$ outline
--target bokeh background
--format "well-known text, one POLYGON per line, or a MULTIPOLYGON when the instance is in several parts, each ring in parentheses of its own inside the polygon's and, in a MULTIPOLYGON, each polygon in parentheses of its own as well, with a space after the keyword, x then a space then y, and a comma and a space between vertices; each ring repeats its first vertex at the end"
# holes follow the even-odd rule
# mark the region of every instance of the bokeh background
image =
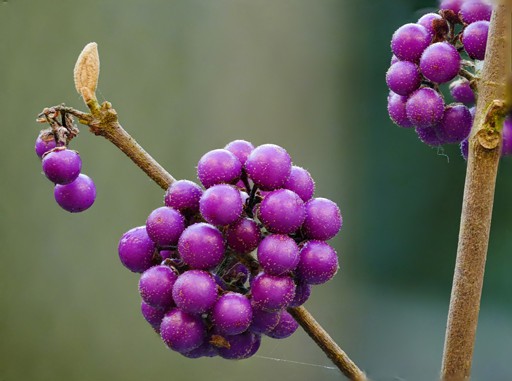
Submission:
MULTIPOLYGON (((85 127, 71 146, 81 152, 85 170, 97 183, 98 199, 90 211, 72 216, 54 203, 51 184, 44 178, 32 146, 41 126, 33 121, 42 108, 62 102, 85 109, 73 86, 72 68, 84 44, 97 41, 101 58, 99 99, 112 101, 126 129, 177 178, 195 179, 195 165, 203 153, 239 137, 260 144, 271 142, 285 146, 297 164, 308 168, 316 180, 318 194, 338 202, 346 221, 340 235, 332 242, 341 257, 341 270, 333 281, 315 289, 306 306, 356 362, 375 380, 434 380, 438 377, 456 247, 465 165, 455 145, 440 152, 420 143, 413 132, 395 127, 387 117, 385 75, 390 59, 389 41, 392 32, 402 24, 415 20, 436 1, 284 0, 117 0, 63 1, 9 0, 0 2, 0 109, 1 115, 0 188, 0 380, 241 380, 333 380, 343 378, 332 366, 302 330, 283 342, 265 338, 258 357, 238 362, 215 359, 189 360, 169 351, 139 314, 138 277, 124 269, 117 258, 117 240, 129 228, 143 224, 150 210, 161 205, 163 192, 106 140, 91 135, 85 127), (318 366, 271 360, 265 357, 313 364, 318 366)), ((512 380, 510 357, 512 350, 512 202, 512 160, 503 160, 500 167, 490 248, 474 362, 473 380, 512 380)))

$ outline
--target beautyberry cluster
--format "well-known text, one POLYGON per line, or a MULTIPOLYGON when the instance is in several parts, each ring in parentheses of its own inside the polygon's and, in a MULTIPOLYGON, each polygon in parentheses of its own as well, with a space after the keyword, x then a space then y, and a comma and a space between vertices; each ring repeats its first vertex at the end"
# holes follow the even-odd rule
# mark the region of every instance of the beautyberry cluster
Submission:
POLYGON ((403 128, 414 128, 420 140, 429 146, 439 146, 452 143, 461 143, 466 140, 471 130, 474 108, 469 109, 475 102, 475 95, 470 80, 473 75, 468 69, 473 69, 478 65, 476 61, 484 60, 490 19, 493 7, 484 0, 445 0, 440 3, 439 13, 426 13, 415 23, 410 23, 402 26, 392 35, 391 46, 393 54, 391 65, 386 75, 386 81, 390 91, 388 98, 388 113, 394 123, 403 128), (439 86, 450 81, 449 90, 454 103, 447 104, 439 86))
POLYGON ((120 260, 131 271, 140 273, 139 290, 142 299, 141 310, 144 317, 169 348, 189 358, 220 356, 227 359, 243 359, 254 355, 259 348, 262 334, 277 339, 286 338, 295 332, 299 325, 285 309, 302 305, 310 296, 311 286, 328 282, 338 270, 337 253, 326 241, 334 237, 343 225, 340 210, 334 202, 324 198, 313 198, 314 182, 308 171, 292 164, 289 154, 281 146, 266 144, 255 147, 247 141, 235 140, 225 147, 207 152, 198 162, 197 175, 205 190, 191 180, 174 181, 165 194, 164 205, 150 212, 145 225, 131 229, 121 237, 118 248, 120 260))
POLYGON ((96 196, 96 190, 95 185, 92 179, 81 172, 82 162, 79 153, 69 149, 62 145, 58 145, 54 136, 49 130, 43 130, 36 139, 35 146, 35 152, 42 161, 42 168, 45 175, 51 182, 55 184, 54 191, 54 197, 57 202, 63 209, 72 213, 81 212, 91 207, 95 200, 96 196))

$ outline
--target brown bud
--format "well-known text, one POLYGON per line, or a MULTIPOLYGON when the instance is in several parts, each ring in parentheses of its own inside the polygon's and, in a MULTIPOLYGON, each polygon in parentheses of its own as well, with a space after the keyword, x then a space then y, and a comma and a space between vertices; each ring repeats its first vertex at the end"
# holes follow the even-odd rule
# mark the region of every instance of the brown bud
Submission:
POLYGON ((96 42, 91 42, 85 46, 78 58, 74 70, 74 76, 75 88, 82 96, 86 104, 89 100, 96 99, 95 91, 96 91, 99 76, 100 66, 99 57, 96 42))

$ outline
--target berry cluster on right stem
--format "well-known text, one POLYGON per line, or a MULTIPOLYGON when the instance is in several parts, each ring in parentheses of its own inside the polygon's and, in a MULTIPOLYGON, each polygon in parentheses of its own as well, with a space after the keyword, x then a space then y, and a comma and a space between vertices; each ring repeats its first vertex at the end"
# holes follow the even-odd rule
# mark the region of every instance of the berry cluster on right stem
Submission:
POLYGON ((474 105, 476 97, 473 80, 480 61, 484 60, 492 5, 483 0, 441 0, 439 13, 426 13, 417 22, 404 25, 395 31, 390 42, 393 55, 390 67, 386 75, 386 81, 390 91, 388 98, 388 113, 394 123, 403 128, 414 128, 420 140, 429 146, 440 146, 446 144, 464 144, 470 133, 474 114, 474 105), (455 103, 445 104, 445 98, 440 89, 440 85, 450 82, 449 90, 455 103))

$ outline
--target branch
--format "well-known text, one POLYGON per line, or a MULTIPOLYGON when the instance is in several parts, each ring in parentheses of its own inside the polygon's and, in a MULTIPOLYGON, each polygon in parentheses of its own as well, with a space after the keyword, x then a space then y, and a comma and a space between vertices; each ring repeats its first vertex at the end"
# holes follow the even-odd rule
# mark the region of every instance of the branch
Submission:
POLYGON ((456 262, 446 332, 441 376, 443 381, 452 381, 469 380, 477 325, 488 245, 497 172, 501 148, 501 138, 497 119, 501 119, 506 90, 506 82, 510 69, 510 32, 511 8, 502 0, 496 7, 491 20, 485 60, 481 78, 478 82, 478 100, 474 124, 470 139, 468 160, 456 262))

